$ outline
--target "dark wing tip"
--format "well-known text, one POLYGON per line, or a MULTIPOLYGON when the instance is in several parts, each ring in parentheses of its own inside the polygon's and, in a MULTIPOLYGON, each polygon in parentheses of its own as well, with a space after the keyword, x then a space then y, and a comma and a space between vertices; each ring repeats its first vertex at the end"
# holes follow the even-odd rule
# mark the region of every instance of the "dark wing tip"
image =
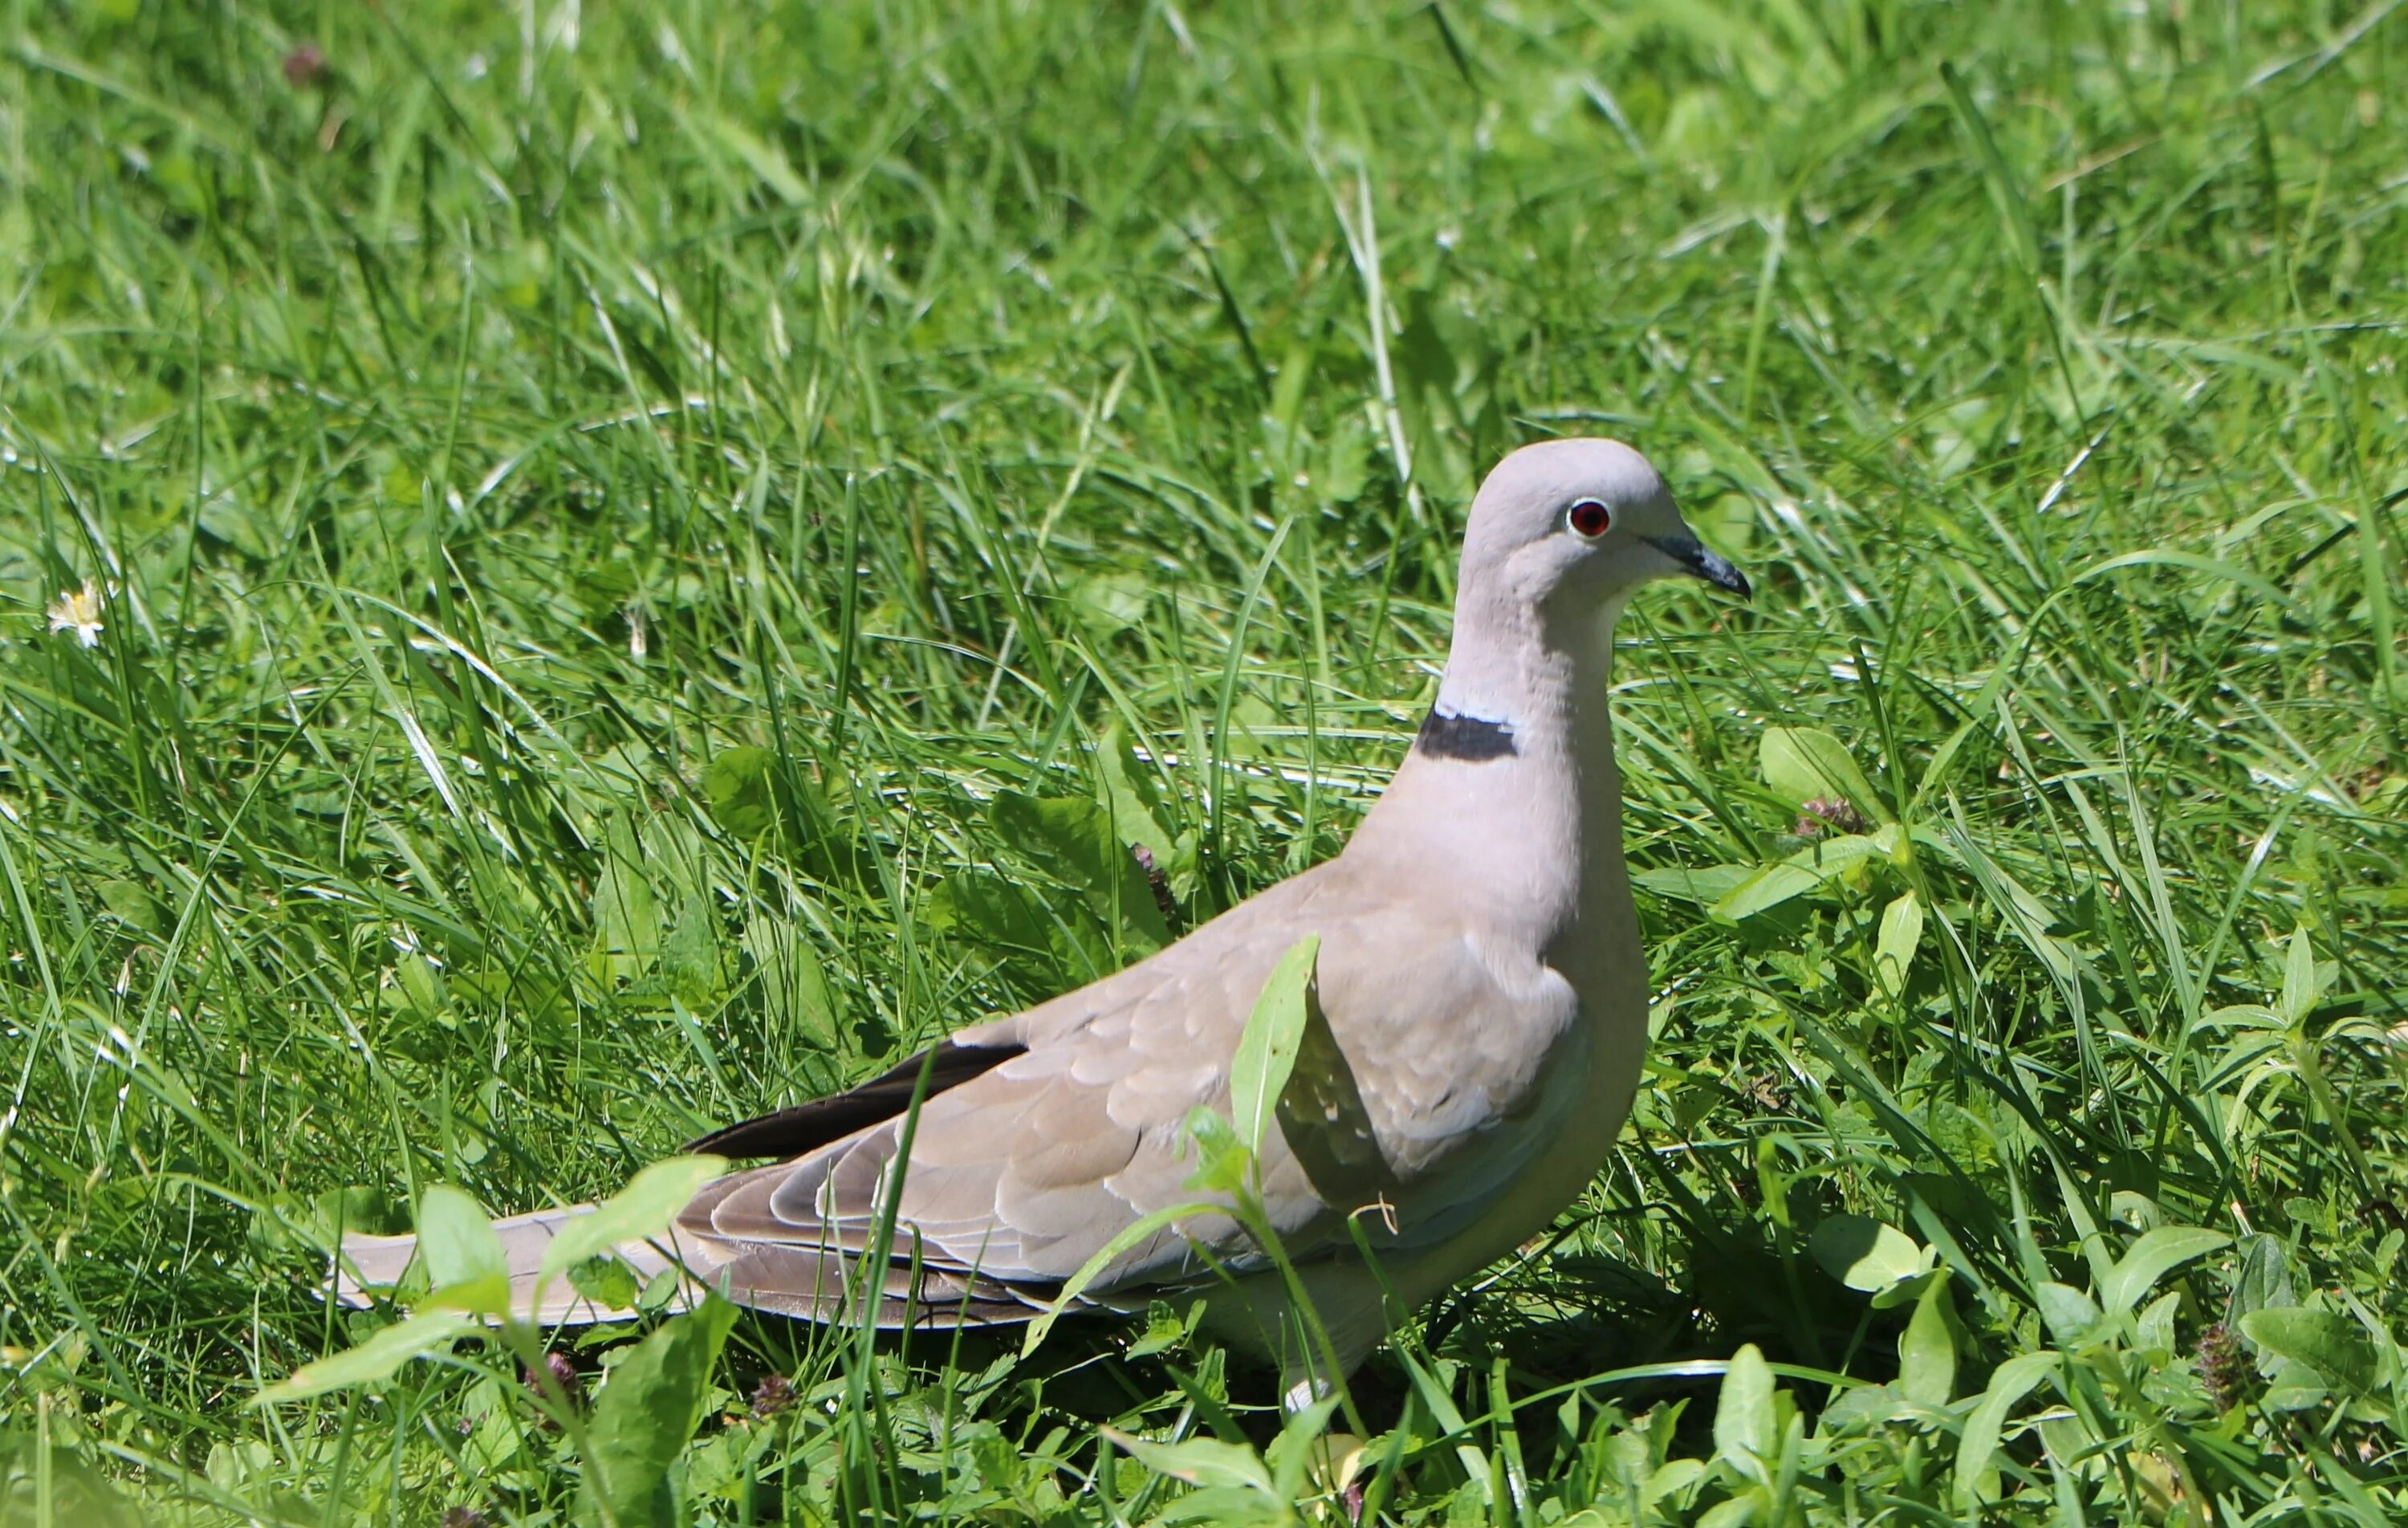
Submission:
POLYGON ((732 1157, 796 1157, 902 1114, 908 1109, 924 1067, 928 1074, 926 1097, 972 1079, 1025 1050, 1020 1046, 972 1047, 948 1040, 848 1091, 723 1127, 687 1143, 684 1151, 732 1157))

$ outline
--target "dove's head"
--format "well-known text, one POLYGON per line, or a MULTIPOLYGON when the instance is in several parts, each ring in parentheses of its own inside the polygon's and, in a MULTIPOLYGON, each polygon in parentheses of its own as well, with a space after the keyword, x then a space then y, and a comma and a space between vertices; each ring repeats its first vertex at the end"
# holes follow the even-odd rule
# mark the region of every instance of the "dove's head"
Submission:
POLYGON ((1601 438, 1564 438, 1529 445, 1509 454, 1490 472, 1473 502, 1466 536, 1460 588, 1563 616, 1617 607, 1632 589, 1650 579, 1678 574, 1698 577, 1744 599, 1751 593, 1747 580, 1733 565, 1702 545, 1679 513, 1661 477, 1642 454, 1619 442, 1601 438))

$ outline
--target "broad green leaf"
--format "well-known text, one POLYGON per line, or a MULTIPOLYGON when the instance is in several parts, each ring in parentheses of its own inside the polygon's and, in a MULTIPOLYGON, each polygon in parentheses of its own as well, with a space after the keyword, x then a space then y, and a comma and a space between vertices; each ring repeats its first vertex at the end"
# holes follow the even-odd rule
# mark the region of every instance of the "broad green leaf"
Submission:
MULTIPOLYGON (((1139 758, 1116 721, 1100 739, 1095 759, 1099 784, 1096 797, 1106 821, 1108 842, 1116 850, 1126 850, 1133 864, 1139 848, 1144 850, 1175 904, 1195 896, 1198 890, 1198 831, 1193 825, 1182 828, 1172 802, 1163 794, 1155 766, 1139 758)), ((1139 884, 1149 902, 1155 902, 1158 894, 1147 879, 1139 884)))
POLYGON ((996 955, 1055 952, 1054 935, 1028 893, 992 870, 971 866, 950 875, 930 893, 923 907, 923 918, 929 927, 941 933, 957 931, 982 945, 993 947, 996 955))
POLYGON ((1351 504, 1361 497, 1369 481, 1372 436, 1359 411, 1342 411, 1332 424, 1323 444, 1319 466, 1312 475, 1314 488, 1323 499, 1335 504, 1351 504))
POLYGON ((1696 1528, 1748 1528, 1752 1525, 1775 1521, 1771 1492, 1764 1485, 1756 1485, 1711 1507, 1696 1520, 1696 1528))
POLYGON ((678 901, 678 912, 661 950, 661 966, 674 992, 692 1006, 706 1008, 715 1005, 727 992, 729 970, 722 946, 719 910, 711 894, 700 885, 683 887, 678 901))
POLYGON ((589 1449, 586 1490, 601 1492, 621 1528, 678 1528, 680 1512, 669 1488, 669 1466, 691 1440, 703 1416, 711 1369, 738 1312, 734 1306, 712 1295, 697 1309, 662 1324, 612 1367, 597 1396, 586 1432, 589 1449))
POLYGON ((2177 1290, 2167 1292, 2144 1307, 2135 1319, 2133 1349, 2136 1353, 2168 1355, 2175 1351, 2175 1318, 2184 1299, 2183 1292, 2177 1290))
POLYGON ((478 1316, 463 1311, 446 1309, 413 1316, 378 1332, 358 1345, 301 1368, 286 1379, 264 1391, 254 1404, 265 1405, 307 1398, 386 1378, 410 1360, 432 1351, 484 1325, 478 1316))
POLYGON ((2019 1354, 2002 1363, 1992 1372, 1988 1388, 1967 1419, 1958 1445, 1955 1475, 1956 1496, 1960 1512, 1968 1512, 1989 1492, 1982 1479, 1996 1450, 2006 1414, 2028 1394, 2056 1371, 2060 1356, 2052 1350, 2019 1354))
POLYGON ((409 1230, 405 1203, 380 1191, 357 1185, 322 1192, 308 1201, 316 1227, 327 1246, 333 1247, 342 1234, 389 1235, 409 1230))
POLYGON ((1675 898, 1710 907, 1718 904, 1751 878, 1761 873, 1761 867, 1742 864, 1725 864, 1695 867, 1676 865, 1632 871, 1631 883, 1660 895, 1675 898))
POLYGON ((1898 1343, 1900 1361, 1899 1390, 1909 1400, 1927 1407, 1944 1407, 1952 1398, 1956 1361, 1945 1304, 1951 1297, 1944 1273, 1928 1285, 1898 1343))
POLYGON ((658 902, 643 868, 644 854, 632 827, 624 816, 613 819, 607 835, 609 849, 595 884, 592 904, 603 965, 612 978, 630 978, 642 973, 658 954, 663 930, 658 902))
POLYGON ((1276 1501, 1279 1492, 1269 1468, 1251 1446, 1198 1436, 1176 1443, 1154 1442, 1107 1426, 1098 1430, 1118 1448, 1154 1472, 1199 1487, 1241 1487, 1276 1501))
POLYGON ((1290 1525, 1297 1521, 1291 1507, 1250 1487, 1216 1486, 1197 1489, 1166 1503, 1153 1521, 1166 1526, 1186 1523, 1207 1524, 1211 1528, 1254 1528, 1255 1524, 1290 1525))
POLYGON ((1231 1118, 1240 1138, 1257 1157, 1272 1122, 1280 1096, 1287 1085, 1316 995, 1315 966, 1320 942, 1318 935, 1308 935, 1283 953, 1260 992, 1237 1045, 1231 1069, 1231 1118))
POLYGON ((1761 1478, 1766 1464, 1779 1450, 1772 1373, 1756 1344, 1746 1344, 1735 1353, 1722 1381, 1713 1432, 1717 1457, 1737 1466, 1751 1478, 1761 1478))
POLYGON ((2231 1297, 2231 1320, 2261 1308, 2293 1306, 2297 1303, 2282 1239, 2262 1234, 2243 1238, 2231 1297))
POLYGON ((645 1167, 618 1193, 589 1211, 565 1221, 545 1248, 538 1273, 538 1288, 561 1273, 620 1244, 656 1236, 666 1230, 674 1215, 706 1184, 724 1171, 726 1161, 712 1155, 673 1156, 645 1167))
POLYGON ((1197 1167, 1183 1181, 1182 1186, 1191 1192, 1234 1197, 1243 1189, 1255 1156, 1237 1135, 1235 1127, 1216 1110, 1198 1105, 1182 1122, 1183 1146, 1192 1146, 1197 1157, 1197 1167))
POLYGON ((1150 1301, 1144 1330, 1130 1341, 1125 1351, 1128 1357, 1139 1358, 1173 1350, 1182 1346, 1192 1338, 1204 1312, 1201 1302, 1190 1302, 1183 1313, 1165 1300, 1150 1301))
POLYGON ((1398 297, 1401 323, 1390 349, 1398 390, 1405 403, 1403 413, 1414 481, 1449 502, 1468 500, 1486 462, 1505 446, 1505 428, 1495 385, 1497 360, 1489 335, 1463 306, 1441 298, 1430 289, 1417 285, 1398 297))
POLYGON ((1763 866, 1709 907, 1709 916, 1720 921, 1735 922, 1785 903, 1818 887, 1824 878, 1805 869, 1784 862, 1763 866))
POLYGON ((417 1223, 418 1250, 431 1285, 428 1303, 452 1309, 489 1315, 503 1314, 508 1304, 508 1268, 503 1247, 488 1218, 473 1198, 455 1187, 436 1184, 422 1198, 417 1223))
MULTIPOLYGON (((1154 591, 1153 585, 1141 576, 1128 569, 1109 569, 1078 579, 1066 589, 1066 607, 1091 637, 1105 643, 1126 633, 1143 621, 1154 591)), ((1119 730, 1116 721, 1107 738, 1119 730)))
POLYGON ((2305 1367, 2330 1387, 2352 1395, 2364 1394, 2374 1387, 2380 1376, 2380 1355, 2359 1323, 2340 1314, 2297 1307, 2262 1308, 2241 1317, 2241 1332, 2263 1349, 2305 1367))
POLYGON ((724 750, 711 759, 702 775, 701 789, 709 813, 718 826, 738 840, 749 842, 773 832, 798 836, 801 827, 780 788, 778 760, 768 749, 744 746, 724 750))
POLYGON ((1911 891, 1890 902, 1880 922, 1874 957, 1874 975, 1884 989, 1894 998, 1903 993, 1923 927, 1923 909, 1918 894, 1911 891))
POLYGON ((1642 1503, 1651 1504, 1687 1490, 1706 1474, 1706 1465, 1702 1461, 1684 1458, 1670 1461, 1654 1470, 1645 1479, 1641 1492, 1642 1503))
POLYGON ((1928 1266, 1927 1252, 1902 1232, 1865 1217, 1844 1214, 1828 1218, 1819 1224, 1810 1238, 1809 1249, 1817 1264, 1849 1288, 1873 1293, 1921 1273, 1928 1266))
POLYGON ((665 1268, 652 1277, 644 1285, 636 1299, 636 1309, 648 1314, 657 1314, 667 1309, 681 1289, 684 1278, 678 1268, 665 1268))
MULTIPOLYGON (((46 1522, 57 1528, 148 1528, 163 1520, 157 1496, 145 1492, 147 1500, 139 1505, 121 1494, 98 1467, 79 1457, 78 1449, 40 1437, 34 1428, 19 1427, 0 1435, 0 1524, 7 1528, 34 1528, 46 1522), (47 1499, 36 1495, 36 1483, 46 1472, 49 1478, 47 1499)), ((229 1445, 213 1445, 210 1463, 214 1464, 220 1449, 229 1445)), ((249 1446, 265 1452, 265 1445, 254 1443, 249 1446)))
POLYGON ((2298 1025, 2313 1012, 2321 997, 2324 986, 2308 930, 2303 926, 2295 930, 2287 943, 2285 978, 2280 1003, 2281 1015, 2289 1024, 2298 1025))
POLYGON ((641 1290, 631 1265, 618 1257, 606 1255, 590 1258, 565 1270, 572 1289, 600 1309, 608 1311, 633 1309, 641 1290))
POLYGON ((1100 782, 1098 798, 1105 810, 1113 838, 1122 845, 1144 843, 1167 867, 1179 837, 1170 811, 1163 797, 1155 767, 1139 759, 1117 721, 1100 735, 1094 758, 1100 782))
POLYGON ((1889 851, 1870 835, 1844 835, 1817 842, 1784 860, 1761 868, 1711 907, 1710 916, 1719 921, 1734 922, 1788 901, 1876 857, 1885 857, 1889 851))
POLYGON ((990 804, 990 819, 1004 840, 1050 876, 1081 892, 1092 911, 1133 951, 1151 952, 1168 943, 1168 929, 1143 871, 1127 847, 1138 835, 1124 836, 1107 807, 1094 799, 1037 797, 1015 792, 1001 792, 990 804))
POLYGON ((463 1453, 469 1466, 499 1471, 513 1468, 529 1460, 530 1429, 526 1428, 521 1402, 525 1392, 497 1374, 488 1372, 462 1399, 458 1425, 464 1434, 463 1453))
POLYGON ((2312 1409, 2330 1398, 2330 1390, 2316 1378, 2314 1370, 2290 1360, 2278 1358, 2272 1361, 2274 1371, 2257 1401, 2260 1408, 2272 1412, 2292 1412, 2312 1409))
POLYGON ((448 1007, 449 997, 439 969, 422 953, 411 953, 396 961, 394 970, 395 994, 420 1014, 430 1017, 438 1016, 448 1007))
POLYGON ((752 962, 754 978, 772 1035, 831 1047, 837 1039, 838 1018, 836 1002, 817 955, 799 924, 783 919, 756 915, 748 921, 740 942, 752 962))
POLYGON ((1050 873, 1073 885, 1087 885, 1104 874, 1111 837, 1110 814, 1096 802, 1083 798, 1042 797, 1014 791, 999 791, 989 804, 989 820, 1007 843, 1050 873))
MULTIPOLYGON (((1873 1292, 1870 1304, 1874 1310, 1887 1310, 1919 1299, 1934 1281, 1946 1276, 1945 1271, 1935 1266, 1927 1266, 1920 1274, 1899 1281, 1873 1292)), ((1926 1263, 1933 1262, 1936 1255, 1931 1250, 1926 1249, 1926 1263)))
POLYGON ((705 769, 700 784, 707 809, 721 830, 743 845, 769 844, 798 854, 805 868, 817 877, 830 878, 858 874, 855 846, 840 828, 827 796, 810 775, 764 748, 746 746, 721 750, 705 769))
POLYGON ((1282 1503, 1303 1500, 1307 1475, 1316 1462, 1336 1463, 1324 1446, 1329 1419, 1340 1405, 1334 1395, 1305 1406, 1292 1413, 1266 1451, 1267 1462, 1272 1466, 1274 1494, 1282 1503))
POLYGON ((1888 821, 1891 815, 1842 742, 1829 733, 1819 729, 1774 727, 1766 730, 1760 745, 1760 770, 1769 788, 1793 805, 1817 799, 1844 799, 1874 820, 1888 821))
POLYGON ((2229 1235, 2204 1228, 2171 1226, 2153 1229, 2138 1238, 2110 1271, 2099 1289, 2100 1303, 2106 1311, 2119 1314, 2130 1311, 2145 1292, 2165 1274, 2183 1264, 2229 1244, 2229 1235))
POLYGON ((139 882, 122 879, 108 879, 99 883, 97 889, 101 901, 110 913, 130 926, 146 933, 157 934, 163 924, 161 911, 150 890, 139 882))
POLYGON ((2080 1342, 2100 1320, 2100 1309, 2088 1294, 2058 1282, 2042 1282, 2036 1291, 2038 1307, 2047 1328, 2058 1341, 2069 1344, 2080 1342))

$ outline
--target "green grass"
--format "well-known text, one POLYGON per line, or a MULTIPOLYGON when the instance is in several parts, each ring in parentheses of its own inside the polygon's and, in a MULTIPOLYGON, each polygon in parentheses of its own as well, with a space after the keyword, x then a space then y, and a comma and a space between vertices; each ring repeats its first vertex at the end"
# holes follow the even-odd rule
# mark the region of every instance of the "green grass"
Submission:
MULTIPOLYGON (((1077 835, 1034 833, 1012 800, 1158 789, 1152 844, 1188 924, 1341 845, 1433 692, 1468 486, 1510 444, 1553 433, 1615 433, 1653 454, 1706 536, 1757 581, 1747 610, 1663 588, 1625 621, 1618 709, 1658 1030, 1633 1125, 1561 1235, 1437 1307, 1365 1372, 1369 1510, 1396 1522, 2383 1523, 2406 1515, 2408 767, 2405 21, 2390 6, 1788 4, 1278 5, 92 5, 14 0, 0 58, 0 1521, 208 1524, 571 1521, 587 1427, 548 1431, 510 1357, 474 1340, 370 1388, 263 1410, 258 1390, 387 1321, 328 1312, 311 1242, 328 1218, 400 1225, 425 1187, 456 1183, 494 1212, 603 1193, 706 1126, 860 1078, 947 1029, 1110 970, 1144 942, 1077 835), (1895 852, 1751 882, 1799 850, 1798 783, 1769 727, 1821 729, 1863 768, 1853 807, 1895 852), (47 630, 46 607, 90 579, 106 605, 95 646, 47 630)), ((1030 1360, 991 1338, 879 1345, 747 1317, 730 1335, 670 1482, 621 1522, 1269 1519, 1250 1452, 1280 1433, 1269 1382, 1179 1333, 1067 1324, 1030 1360), (775 1372, 803 1403, 756 1422, 744 1397, 775 1372), (1232 1472, 1203 1496, 1157 1470, 1232 1472)))

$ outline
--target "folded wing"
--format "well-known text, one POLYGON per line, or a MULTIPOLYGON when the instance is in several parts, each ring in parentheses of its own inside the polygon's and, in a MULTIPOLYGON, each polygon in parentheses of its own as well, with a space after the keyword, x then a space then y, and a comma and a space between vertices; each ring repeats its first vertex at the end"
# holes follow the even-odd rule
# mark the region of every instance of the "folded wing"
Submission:
MULTIPOLYGON (((1315 871, 1279 886, 1139 965, 1023 1014, 961 1032, 930 1061, 931 1088, 913 1121, 903 1118, 923 1057, 852 1092, 746 1122, 696 1142, 698 1150, 796 1151, 791 1159, 714 1182, 678 1219, 678 1241, 697 1247, 710 1283, 739 1302, 814 1319, 948 1324, 1025 1320, 1057 1296, 1067 1279, 1146 1215, 1211 1198, 1185 1186, 1197 1168, 1185 1124, 1197 1107, 1228 1110, 1230 1064, 1249 1014, 1279 956, 1309 933, 1321 935, 1320 1010, 1261 1161, 1263 1205, 1289 1256, 1302 1262, 1350 1249, 1344 1216, 1377 1204, 1376 1239, 1403 1255, 1455 1234, 1530 1156, 1576 1034, 1569 988, 1543 967, 1502 968, 1466 930, 1405 918, 1392 904, 1363 906, 1364 890, 1315 871), (877 1246, 891 1194, 892 1239, 874 1280, 860 1266, 877 1246), (815 1134, 873 1111, 882 1116, 833 1139, 815 1134), (908 1131, 910 1164, 893 1187, 908 1131)), ((1119 1249, 1083 1294, 1107 1305, 1131 1303, 1268 1266, 1264 1253, 1228 1214, 1208 1208, 1119 1249)))

